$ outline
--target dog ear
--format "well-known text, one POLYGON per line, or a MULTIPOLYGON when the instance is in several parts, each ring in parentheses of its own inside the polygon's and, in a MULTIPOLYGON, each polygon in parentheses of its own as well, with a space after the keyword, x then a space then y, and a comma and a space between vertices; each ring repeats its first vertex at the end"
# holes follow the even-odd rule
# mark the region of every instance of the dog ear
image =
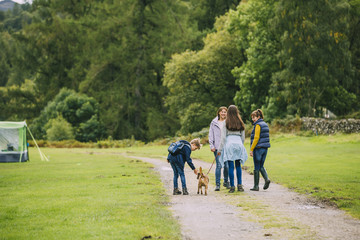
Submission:
POLYGON ((202 173, 202 167, 199 168, 200 171, 198 172, 202 173))
POLYGON ((197 179, 199 179, 200 175, 200 173, 197 174, 197 179))

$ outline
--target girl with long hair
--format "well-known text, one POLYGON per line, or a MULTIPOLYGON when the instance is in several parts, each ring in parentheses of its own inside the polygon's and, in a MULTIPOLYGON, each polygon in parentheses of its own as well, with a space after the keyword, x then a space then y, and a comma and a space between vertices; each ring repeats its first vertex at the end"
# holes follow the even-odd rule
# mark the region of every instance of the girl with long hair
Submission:
POLYGON ((245 136, 245 125, 240 115, 238 108, 234 105, 230 105, 228 109, 227 114, 226 121, 221 133, 221 140, 219 149, 217 154, 221 156, 221 162, 223 163, 228 162, 229 171, 230 187, 229 193, 233 193, 235 191, 234 178, 234 168, 236 169, 237 183, 237 187, 238 191, 244 191, 242 183, 242 171, 241 167, 246 161, 248 157, 246 150, 244 146, 245 136))

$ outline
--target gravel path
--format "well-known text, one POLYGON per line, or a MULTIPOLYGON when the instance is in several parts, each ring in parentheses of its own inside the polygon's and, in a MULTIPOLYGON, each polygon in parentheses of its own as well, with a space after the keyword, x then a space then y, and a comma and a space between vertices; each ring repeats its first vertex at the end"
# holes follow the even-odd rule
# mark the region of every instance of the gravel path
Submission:
MULTIPOLYGON (((179 221, 181 226, 183 239, 187 240, 250 239, 330 239, 352 240, 360 239, 360 221, 349 216, 342 211, 315 201, 303 195, 295 193, 280 185, 272 183, 267 191, 254 192, 249 190, 253 183, 253 177, 243 170, 243 180, 245 192, 241 193, 228 194, 224 188, 219 192, 214 191, 214 180, 211 174, 208 196, 197 194, 197 177, 187 165, 185 172, 189 196, 179 195, 173 197, 172 192, 173 186, 172 181, 173 173, 170 165, 163 159, 130 156, 132 157, 153 164, 155 169, 160 175, 163 183, 171 202, 170 207, 174 215, 179 221)), ((196 167, 202 167, 206 173, 212 164, 204 162, 193 160, 196 167)), ((210 172, 212 173, 216 170, 214 165, 210 172)), ((262 178, 259 185, 263 185, 262 178)), ((182 185, 179 178, 179 185, 182 185)))

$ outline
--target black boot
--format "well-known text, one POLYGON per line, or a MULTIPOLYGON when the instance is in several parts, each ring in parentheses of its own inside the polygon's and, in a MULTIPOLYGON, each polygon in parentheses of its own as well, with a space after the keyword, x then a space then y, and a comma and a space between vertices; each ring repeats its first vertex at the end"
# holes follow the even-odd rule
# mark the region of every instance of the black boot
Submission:
POLYGON ((254 187, 251 189, 249 190, 255 191, 259 191, 259 172, 258 170, 254 170, 254 187))
POLYGON ((177 188, 174 188, 173 193, 173 195, 181 195, 182 192, 177 188))
POLYGON ((264 190, 268 189, 269 186, 271 181, 270 180, 268 177, 268 175, 265 169, 266 168, 261 168, 260 170, 261 174, 263 177, 265 181, 264 187, 263 188, 264 190))
POLYGON ((235 191, 235 186, 231 187, 230 188, 229 193, 234 193, 235 191))
POLYGON ((182 189, 183 191, 183 195, 189 195, 189 194, 186 187, 182 189))

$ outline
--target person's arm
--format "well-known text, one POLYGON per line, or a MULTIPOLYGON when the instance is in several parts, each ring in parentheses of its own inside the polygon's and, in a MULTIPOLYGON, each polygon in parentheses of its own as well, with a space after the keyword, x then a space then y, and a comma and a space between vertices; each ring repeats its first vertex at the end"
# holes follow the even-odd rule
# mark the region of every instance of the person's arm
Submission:
POLYGON ((209 130, 209 142, 211 151, 215 151, 214 140, 214 132, 213 125, 211 122, 209 130))
POLYGON ((226 124, 223 124, 223 128, 222 126, 221 130, 220 145, 218 150, 218 154, 221 153, 222 150, 224 146, 226 138, 226 124))
POLYGON ((185 160, 191 169, 194 170, 194 173, 196 169, 193 163, 192 164, 192 160, 190 156, 191 155, 191 151, 190 147, 186 146, 184 147, 185 155, 184 153, 185 160))
POLYGON ((243 145, 245 141, 245 130, 244 130, 242 131, 241 132, 241 138, 243 145))
POLYGON ((252 145, 250 151, 252 152, 256 146, 260 138, 260 134, 261 128, 259 125, 256 125, 255 128, 254 141, 253 139, 252 145))

